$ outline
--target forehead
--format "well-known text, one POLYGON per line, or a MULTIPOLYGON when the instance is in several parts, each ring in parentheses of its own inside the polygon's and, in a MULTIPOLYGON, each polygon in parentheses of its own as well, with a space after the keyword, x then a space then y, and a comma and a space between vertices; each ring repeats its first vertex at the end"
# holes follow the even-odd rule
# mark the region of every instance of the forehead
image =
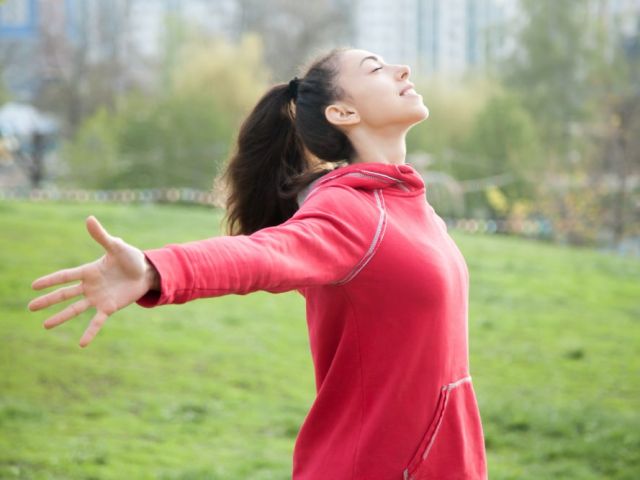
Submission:
POLYGON ((367 57, 377 57, 381 61, 385 61, 382 57, 374 52, 360 49, 352 49, 345 51, 342 57, 342 73, 348 75, 358 74, 360 72, 371 63, 376 63, 372 60, 366 60, 361 64, 362 60, 367 57))

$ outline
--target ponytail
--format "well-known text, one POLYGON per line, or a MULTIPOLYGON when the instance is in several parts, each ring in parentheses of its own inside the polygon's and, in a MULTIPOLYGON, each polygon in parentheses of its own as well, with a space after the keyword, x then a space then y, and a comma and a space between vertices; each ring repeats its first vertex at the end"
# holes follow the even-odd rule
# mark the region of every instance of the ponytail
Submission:
POLYGON ((228 187, 226 203, 227 215, 227 228, 230 234, 250 234, 260 229, 281 224, 292 216, 298 208, 297 194, 312 181, 327 173, 331 169, 312 167, 314 155, 321 163, 349 161, 354 150, 345 134, 327 121, 323 109, 342 94, 334 84, 337 73, 337 57, 344 48, 336 48, 314 63, 302 79, 297 82, 297 95, 289 82, 273 86, 262 97, 240 127, 236 148, 222 176, 228 187))

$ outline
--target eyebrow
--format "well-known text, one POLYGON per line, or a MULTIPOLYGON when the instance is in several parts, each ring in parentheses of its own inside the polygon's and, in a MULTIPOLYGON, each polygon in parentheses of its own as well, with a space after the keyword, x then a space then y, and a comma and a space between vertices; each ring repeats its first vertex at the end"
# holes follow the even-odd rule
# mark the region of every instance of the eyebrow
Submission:
POLYGON ((362 59, 359 66, 361 66, 364 62, 365 61, 369 59, 382 63, 383 62, 374 55, 370 55, 372 56, 367 56, 362 59))

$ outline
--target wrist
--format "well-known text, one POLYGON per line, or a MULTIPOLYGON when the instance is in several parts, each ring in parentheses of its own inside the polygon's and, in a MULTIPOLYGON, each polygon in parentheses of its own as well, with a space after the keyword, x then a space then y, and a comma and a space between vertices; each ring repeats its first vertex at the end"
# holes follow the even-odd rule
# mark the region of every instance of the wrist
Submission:
POLYGON ((149 260, 145 258, 145 280, 148 290, 160 290, 161 288, 160 276, 157 270, 154 266, 149 260))

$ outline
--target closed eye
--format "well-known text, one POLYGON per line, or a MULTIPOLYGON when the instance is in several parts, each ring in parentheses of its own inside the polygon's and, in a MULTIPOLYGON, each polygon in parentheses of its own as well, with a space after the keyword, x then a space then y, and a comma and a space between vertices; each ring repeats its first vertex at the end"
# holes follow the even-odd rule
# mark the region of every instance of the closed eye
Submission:
POLYGON ((372 71, 372 73, 378 70, 383 68, 384 67, 379 67, 375 69, 372 71))

